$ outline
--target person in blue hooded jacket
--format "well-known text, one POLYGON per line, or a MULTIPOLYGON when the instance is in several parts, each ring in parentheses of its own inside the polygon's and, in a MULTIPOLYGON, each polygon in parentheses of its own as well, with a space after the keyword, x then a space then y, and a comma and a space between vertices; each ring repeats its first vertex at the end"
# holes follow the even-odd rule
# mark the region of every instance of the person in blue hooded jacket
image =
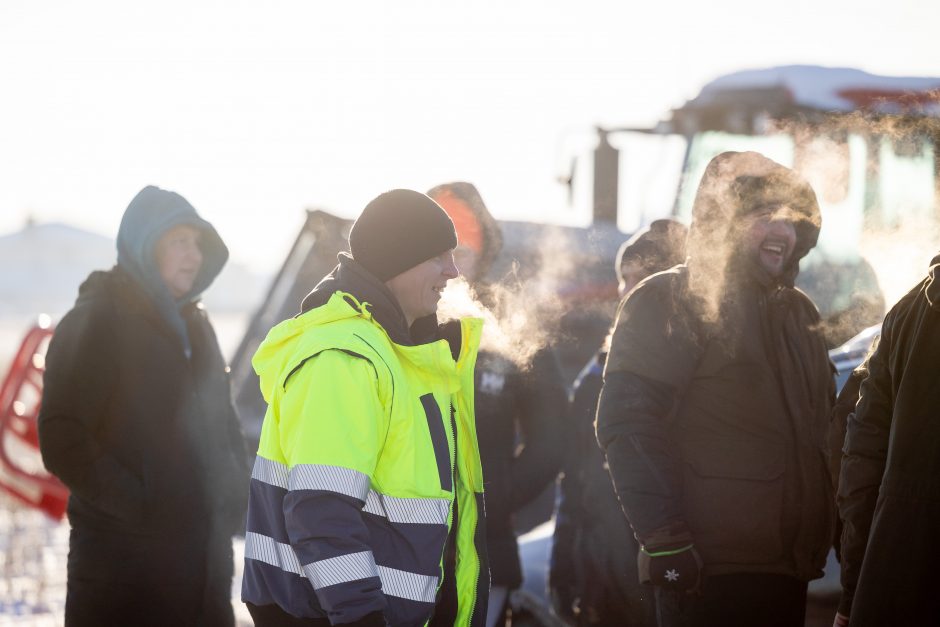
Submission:
POLYGON ((111 270, 93 272, 82 285, 75 305, 60 322, 48 349, 39 427, 43 463, 71 489, 68 510, 71 527, 65 625, 234 625, 231 592, 233 568, 231 536, 240 529, 246 504, 247 455, 231 398, 227 370, 213 330, 198 297, 218 275, 229 254, 216 230, 180 195, 150 185, 137 194, 124 213, 117 238, 118 261, 111 270))

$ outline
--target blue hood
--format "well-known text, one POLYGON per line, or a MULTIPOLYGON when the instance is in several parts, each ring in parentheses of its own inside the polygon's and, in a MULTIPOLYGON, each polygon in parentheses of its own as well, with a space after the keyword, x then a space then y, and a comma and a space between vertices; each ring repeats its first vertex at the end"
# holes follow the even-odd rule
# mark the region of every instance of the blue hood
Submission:
POLYGON ((197 299, 209 286, 219 273, 228 259, 228 250, 213 226, 199 216, 191 204, 179 194, 148 185, 136 195, 124 212, 117 236, 118 265, 144 288, 165 320, 179 333, 188 355, 189 343, 185 324, 180 314, 181 307, 197 299), (190 291, 178 299, 174 299, 160 276, 154 256, 155 244, 167 230, 180 225, 189 225, 201 231, 200 248, 203 258, 202 266, 190 291))

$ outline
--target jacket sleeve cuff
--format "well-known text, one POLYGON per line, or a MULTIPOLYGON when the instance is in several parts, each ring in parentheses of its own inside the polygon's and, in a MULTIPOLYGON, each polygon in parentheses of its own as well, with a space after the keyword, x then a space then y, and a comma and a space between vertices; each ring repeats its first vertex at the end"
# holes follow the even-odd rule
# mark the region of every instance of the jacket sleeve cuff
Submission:
POLYGON ((693 544, 693 538, 691 533, 685 523, 680 521, 672 524, 668 526, 659 528, 644 534, 636 534, 643 550, 649 553, 663 551, 680 549, 684 547, 688 547, 693 544))

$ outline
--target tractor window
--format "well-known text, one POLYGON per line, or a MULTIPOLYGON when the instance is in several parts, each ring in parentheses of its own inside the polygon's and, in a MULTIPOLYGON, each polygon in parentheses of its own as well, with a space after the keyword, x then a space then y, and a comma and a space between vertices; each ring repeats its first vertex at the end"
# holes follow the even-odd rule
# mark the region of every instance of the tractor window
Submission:
POLYGON ((668 217, 672 214, 679 185, 687 143, 686 139, 679 135, 665 135, 631 132, 625 132, 610 136, 610 142, 620 153, 618 179, 618 228, 625 233, 632 233, 656 219, 668 217))
POLYGON ((859 256, 859 243, 864 224, 864 210, 866 194, 865 177, 868 150, 865 139, 857 134, 850 134, 839 140, 823 136, 817 136, 807 139, 801 146, 800 172, 812 186, 816 193, 822 219, 822 227, 816 248, 811 252, 804 265, 812 265, 819 255, 842 262, 854 262, 859 256))
POLYGON ((906 228, 924 228, 931 230, 936 227, 933 221, 933 209, 935 197, 935 181, 934 146, 929 140, 917 138, 905 138, 897 141, 883 136, 877 143, 879 166, 877 181, 877 198, 870 214, 871 226, 887 229, 906 228))
POLYGON ((862 234, 860 247, 877 272, 887 303, 891 304, 901 297, 914 283, 922 278, 927 264, 937 249, 937 236, 940 229, 935 211, 935 167, 934 145, 925 138, 910 136, 900 140, 881 136, 872 136, 868 142, 871 151, 869 177, 866 193, 865 229, 862 234))

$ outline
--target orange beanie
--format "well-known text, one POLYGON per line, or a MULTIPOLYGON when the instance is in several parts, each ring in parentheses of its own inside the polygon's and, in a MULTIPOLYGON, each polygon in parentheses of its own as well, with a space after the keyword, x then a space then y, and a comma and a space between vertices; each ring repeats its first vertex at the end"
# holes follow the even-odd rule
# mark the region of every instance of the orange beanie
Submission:
POLYGON ((444 210, 454 223, 458 238, 458 243, 466 246, 481 255, 483 248, 483 232, 480 222, 472 208, 463 200, 448 190, 443 190, 431 196, 444 210))

